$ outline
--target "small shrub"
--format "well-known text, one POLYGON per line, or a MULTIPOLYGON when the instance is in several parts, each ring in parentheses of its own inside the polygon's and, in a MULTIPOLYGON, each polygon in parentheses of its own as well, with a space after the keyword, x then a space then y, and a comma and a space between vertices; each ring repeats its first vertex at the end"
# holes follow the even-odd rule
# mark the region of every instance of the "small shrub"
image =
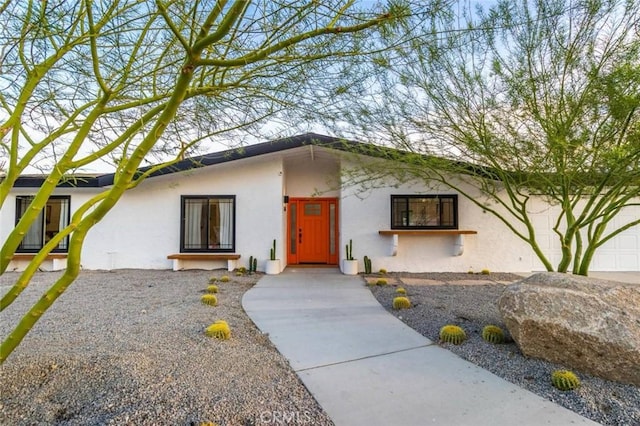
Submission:
POLYGON ((212 306, 217 306, 218 300, 217 302, 217 297, 213 294, 206 294, 201 297, 201 302, 204 304, 212 306))
POLYGON ((379 272, 381 275, 385 275, 387 272, 388 271, 384 268, 381 268, 379 271, 379 272))
POLYGON ((239 271, 238 271, 234 274, 239 277, 244 275, 243 274, 243 273, 239 271))
POLYGON ((386 279, 381 278, 376 281, 376 285, 381 286, 387 285, 388 283, 386 279))
POLYGON ((396 289, 396 293, 399 294, 405 295, 407 294, 406 289, 403 288, 403 287, 399 287, 396 289))
POLYGON ((574 390, 580 386, 580 381, 578 377, 572 372, 567 370, 556 370, 552 372, 551 380, 554 386, 560 390, 565 391, 574 390))
POLYGON ((482 275, 488 275, 490 274, 490 270, 488 269, 482 269, 481 272, 482 275))
POLYGON ((469 269, 467 273, 471 275, 472 274, 474 274, 473 270, 471 268, 470 271, 469 269))
POLYGON ((229 326, 227 322, 222 320, 217 320, 213 324, 206 328, 205 332, 207 336, 212 337, 223 340, 228 340, 231 336, 231 332, 229 326))
POLYGON ((218 287, 217 285, 209 285, 206 290, 208 294, 209 293, 218 293, 219 288, 218 287))
POLYGON ((408 298, 403 296, 398 296, 400 297, 395 297, 393 300, 393 309, 399 310, 402 309, 407 309, 411 307, 411 303, 409 299, 408 298))
POLYGON ((226 283, 230 281, 229 277, 226 275, 223 276, 219 278, 220 282, 226 283))
POLYGON ((446 325, 441 328, 439 335, 441 341, 458 345, 462 343, 467 338, 466 334, 462 328, 458 326, 454 325, 446 325))
POLYGON ((482 333, 482 338, 489 343, 498 344, 504 343, 505 339, 504 332, 500 327, 493 325, 488 325, 483 328, 482 333))
POLYGON ((209 282, 210 283, 214 283, 218 281, 218 278, 214 276, 215 277, 210 277, 209 282))
POLYGON ((247 272, 247 268, 243 266, 237 269, 237 273, 244 274, 248 273, 247 272))

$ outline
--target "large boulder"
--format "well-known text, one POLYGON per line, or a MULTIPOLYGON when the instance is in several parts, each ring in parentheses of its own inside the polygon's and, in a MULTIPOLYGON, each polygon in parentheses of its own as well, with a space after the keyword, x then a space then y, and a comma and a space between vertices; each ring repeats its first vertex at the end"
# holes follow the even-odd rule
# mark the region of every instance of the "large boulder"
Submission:
POLYGON ((610 380, 640 385, 640 285, 621 283, 559 273, 540 273, 506 287, 498 302, 500 312, 509 331, 524 355, 543 359, 610 380))

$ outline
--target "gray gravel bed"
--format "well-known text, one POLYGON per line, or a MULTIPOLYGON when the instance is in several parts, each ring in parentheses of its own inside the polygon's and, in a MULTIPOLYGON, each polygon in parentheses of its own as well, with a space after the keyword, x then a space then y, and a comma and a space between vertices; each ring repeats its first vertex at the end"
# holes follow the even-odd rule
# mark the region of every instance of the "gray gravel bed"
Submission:
MULTIPOLYGON (((550 374, 554 370, 567 367, 523 356, 511 338, 507 344, 493 345, 486 342, 481 337, 482 328, 489 324, 497 325, 507 331, 495 303, 505 286, 497 284, 483 285, 459 285, 454 282, 471 279, 465 274, 412 274, 412 278, 421 278, 446 281, 447 285, 409 285, 402 282, 402 274, 392 274, 394 283, 387 286, 371 286, 372 292, 377 299, 389 312, 426 337, 437 342, 440 328, 447 324, 455 324, 464 328, 469 339, 459 346, 443 343, 443 347, 507 380, 560 405, 604 425, 619 425, 640 426, 640 389, 636 386, 612 382, 577 372, 583 385, 575 391, 561 392, 550 384, 550 374), (401 285, 406 289, 413 306, 409 309, 398 311, 392 309, 392 300, 396 296, 395 289, 401 285)), ((510 274, 492 274, 487 278, 497 281, 505 281, 510 274)))
MULTIPOLYGON (((326 425, 333 424, 266 336, 260 333, 241 308, 241 297, 256 281, 259 276, 243 277, 230 276, 232 282, 219 284, 219 307, 204 306, 199 300, 211 276, 227 275, 226 271, 172 271, 124 270, 112 272, 84 272, 41 319, 0 369, 0 425, 23 425, 41 424, 60 425, 198 425, 202 422, 214 422, 220 425, 246 425, 275 424, 282 419, 299 419, 307 424, 326 425), (217 319, 226 319, 232 330, 232 340, 221 341, 206 337, 202 331, 217 319)), ((38 273, 26 291, 8 308, 0 314, 0 333, 3 340, 28 306, 37 300, 44 289, 58 277, 59 273, 38 273)), ((19 275, 15 272, 0 276, 0 293, 4 294, 19 275)))

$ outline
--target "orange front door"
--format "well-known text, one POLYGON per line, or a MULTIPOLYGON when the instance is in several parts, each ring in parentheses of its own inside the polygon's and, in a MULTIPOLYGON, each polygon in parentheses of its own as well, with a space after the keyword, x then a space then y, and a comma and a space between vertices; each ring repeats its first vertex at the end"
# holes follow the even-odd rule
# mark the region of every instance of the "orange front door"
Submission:
POLYGON ((337 264, 336 242, 337 222, 337 199, 306 199, 291 199, 289 206, 289 226, 288 263, 295 264, 337 264))

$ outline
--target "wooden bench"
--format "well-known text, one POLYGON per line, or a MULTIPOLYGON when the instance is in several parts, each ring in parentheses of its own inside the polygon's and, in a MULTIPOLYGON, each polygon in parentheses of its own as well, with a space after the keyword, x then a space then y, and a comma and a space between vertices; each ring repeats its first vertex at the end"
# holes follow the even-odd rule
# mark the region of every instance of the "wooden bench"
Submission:
MULTIPOLYGON (((61 270, 66 268, 67 260, 67 253, 50 253, 45 258, 45 259, 39 268, 40 270, 55 271, 61 270)), ((31 262, 38 253, 17 253, 12 256, 12 261, 13 265, 8 266, 13 270, 18 271, 24 270, 29 262, 31 262)))
POLYGON ((187 262, 201 262, 206 261, 210 262, 215 261, 227 261, 227 267, 228 271, 233 271, 236 267, 236 262, 241 256, 240 254, 228 253, 178 253, 176 254, 172 254, 167 256, 168 259, 173 260, 173 270, 176 271, 185 269, 188 264, 187 262))

